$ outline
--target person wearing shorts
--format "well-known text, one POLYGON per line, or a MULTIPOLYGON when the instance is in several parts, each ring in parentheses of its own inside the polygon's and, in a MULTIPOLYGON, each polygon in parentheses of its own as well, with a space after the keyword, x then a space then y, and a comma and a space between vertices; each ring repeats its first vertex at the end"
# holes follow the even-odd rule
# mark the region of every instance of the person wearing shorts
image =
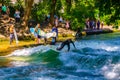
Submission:
POLYGON ((10 46, 12 44, 14 37, 14 25, 11 25, 10 28, 10 46))
POLYGON ((38 44, 40 41, 41 36, 39 35, 40 33, 40 25, 39 22, 35 28, 35 32, 34 36, 36 37, 36 43, 38 44))

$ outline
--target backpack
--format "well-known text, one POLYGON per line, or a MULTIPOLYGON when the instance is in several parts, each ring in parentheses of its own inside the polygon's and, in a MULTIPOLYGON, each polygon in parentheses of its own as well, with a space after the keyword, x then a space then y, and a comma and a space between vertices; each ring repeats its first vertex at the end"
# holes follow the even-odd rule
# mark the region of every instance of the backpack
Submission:
POLYGON ((2 11, 6 12, 7 10, 6 6, 2 6, 2 11))

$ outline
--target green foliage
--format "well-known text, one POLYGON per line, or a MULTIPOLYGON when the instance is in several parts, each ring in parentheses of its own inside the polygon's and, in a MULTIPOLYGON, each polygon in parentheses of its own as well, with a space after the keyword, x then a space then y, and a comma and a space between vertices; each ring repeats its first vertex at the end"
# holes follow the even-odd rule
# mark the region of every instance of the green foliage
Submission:
POLYGON ((71 27, 73 30, 77 30, 77 29, 80 25, 80 23, 79 23, 77 18, 75 18, 71 23, 71 27))
MULTIPOLYGON (((76 29, 80 27, 82 30, 84 27, 86 18, 94 19, 98 17, 95 15, 97 15, 99 11, 95 8, 94 1, 95 0, 83 1, 75 0, 75 2, 72 2, 72 4, 71 9, 69 13, 67 12, 64 13, 63 16, 64 18, 70 20, 71 22, 71 29, 76 30, 78 30, 76 29)), ((64 8, 66 9, 68 8, 64 8)), ((66 11, 68 10, 64 10, 66 11)))
POLYGON ((32 9, 31 14, 32 19, 34 19, 39 22, 45 21, 44 20, 46 16, 49 12, 49 7, 48 9, 49 5, 47 5, 47 3, 42 2, 44 3, 35 4, 32 9))
POLYGON ((23 7, 23 2, 25 1, 21 0, 17 0, 17 1, 14 5, 15 10, 16 9, 21 9, 19 8, 23 7))
POLYGON ((14 17, 15 9, 13 6, 9 6, 10 12, 9 16, 12 17, 14 17))
MULTIPOLYGON (((99 20, 104 21, 104 23, 109 25, 113 24, 116 25, 120 25, 120 0, 55 0, 56 1, 57 1, 55 5, 55 7, 52 4, 54 0, 52 0, 44 0, 36 4, 34 4, 32 10, 31 14, 31 18, 39 22, 42 22, 46 19, 44 18, 54 10, 51 9, 55 8, 55 12, 54 14, 56 14, 58 16, 62 16, 65 20, 69 20, 71 23, 71 29, 75 30, 79 27, 81 27, 83 29, 85 24, 84 24, 86 19, 88 18, 93 20, 94 18, 94 20, 101 19, 99 20)), ((17 0, 17 2, 14 7, 16 10, 16 8, 19 9, 21 8, 22 7, 20 6, 25 7, 23 6, 24 0, 17 0)), ((10 0, 0 0, 0 2, 5 4, 10 5, 10 0)))
POLYGON ((62 4, 61 0, 57 0, 56 7, 56 13, 59 17, 60 14, 60 10, 62 9, 62 4))
POLYGON ((110 20, 110 16, 112 15, 105 15, 100 18, 102 18, 104 22, 106 22, 107 25, 111 25, 110 20))
POLYGON ((107 19, 107 23, 115 23, 116 20, 120 20, 120 0, 97 0, 95 2, 96 7, 99 8, 99 11, 100 11, 100 16, 103 16, 103 15, 110 15, 109 18, 107 19), (108 19, 109 19, 109 20, 108 19), (109 21, 109 22, 108 22, 109 21))
POLYGON ((120 24, 120 20, 116 20, 114 25, 113 28, 118 29, 120 24))
POLYGON ((0 3, 7 5, 10 5, 10 0, 0 0, 0 3))

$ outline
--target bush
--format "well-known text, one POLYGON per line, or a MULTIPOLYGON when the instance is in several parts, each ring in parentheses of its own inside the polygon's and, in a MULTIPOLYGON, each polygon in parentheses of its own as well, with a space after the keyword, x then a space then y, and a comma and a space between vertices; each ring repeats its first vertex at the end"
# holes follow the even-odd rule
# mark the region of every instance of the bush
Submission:
POLYGON ((84 23, 82 23, 78 22, 78 19, 76 18, 72 20, 74 21, 71 22, 71 29, 73 30, 77 30, 79 27, 81 31, 82 30, 84 29, 84 23))

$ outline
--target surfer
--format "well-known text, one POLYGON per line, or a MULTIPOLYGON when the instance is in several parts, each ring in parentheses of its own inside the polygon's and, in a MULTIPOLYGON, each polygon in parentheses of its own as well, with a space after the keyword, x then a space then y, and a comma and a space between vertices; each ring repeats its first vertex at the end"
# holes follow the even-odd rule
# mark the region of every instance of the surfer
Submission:
POLYGON ((70 39, 66 39, 68 40, 63 41, 60 46, 61 47, 57 47, 57 50, 62 50, 66 44, 68 47, 68 52, 70 49, 70 43, 72 43, 74 47, 75 48, 76 48, 74 42, 70 39))

